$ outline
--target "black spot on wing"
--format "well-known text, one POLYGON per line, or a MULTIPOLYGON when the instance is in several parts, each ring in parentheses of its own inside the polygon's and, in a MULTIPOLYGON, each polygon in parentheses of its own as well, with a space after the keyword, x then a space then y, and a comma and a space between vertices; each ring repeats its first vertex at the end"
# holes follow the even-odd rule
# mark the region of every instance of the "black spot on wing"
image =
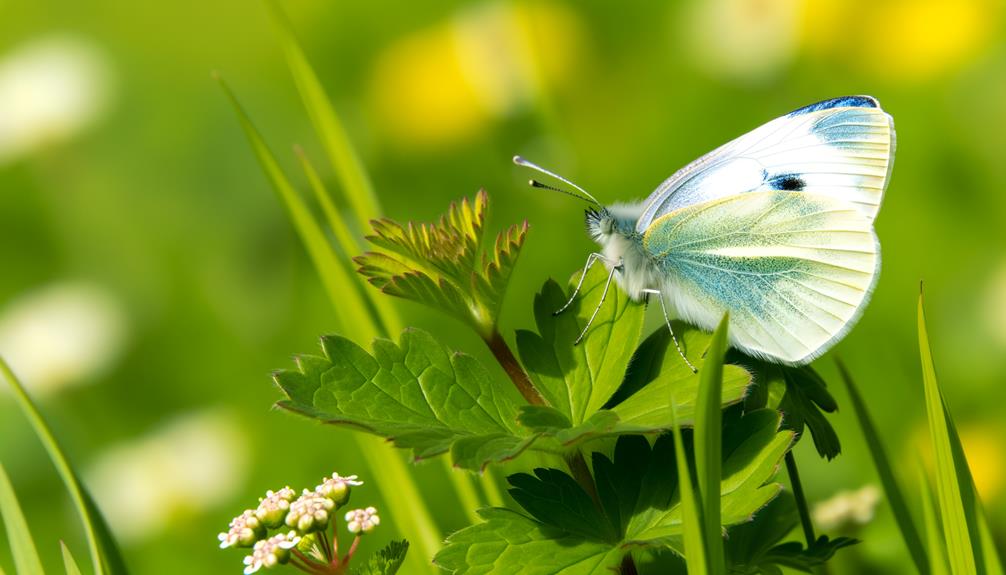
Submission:
POLYGON ((801 191, 806 187, 806 182, 796 174, 780 174, 766 180, 766 182, 773 190, 794 191, 801 191))
POLYGON ((868 96, 845 96, 819 102, 802 107, 788 114, 788 118, 818 111, 841 107, 880 108, 879 103, 875 98, 868 96))

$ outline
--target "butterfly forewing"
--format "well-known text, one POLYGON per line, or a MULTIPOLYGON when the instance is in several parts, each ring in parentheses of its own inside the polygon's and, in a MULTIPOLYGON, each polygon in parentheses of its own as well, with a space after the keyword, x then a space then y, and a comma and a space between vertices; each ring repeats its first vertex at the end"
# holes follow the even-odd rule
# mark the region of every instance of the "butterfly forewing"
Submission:
POLYGON ((644 212, 637 222, 636 230, 642 234, 658 218, 682 208, 738 194, 776 190, 809 193, 827 196, 851 203, 870 220, 876 217, 893 163, 895 136, 892 120, 875 99, 865 96, 852 96, 829 100, 801 108, 766 124, 730 142, 684 167, 661 184, 646 201, 644 212))

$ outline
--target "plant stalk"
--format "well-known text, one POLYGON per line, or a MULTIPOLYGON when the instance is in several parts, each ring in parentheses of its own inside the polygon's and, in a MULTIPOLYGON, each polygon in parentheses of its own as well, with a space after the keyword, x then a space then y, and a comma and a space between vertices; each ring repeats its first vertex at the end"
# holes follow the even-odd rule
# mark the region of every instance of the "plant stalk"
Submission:
POLYGON ((518 390, 528 403, 534 405, 546 405, 545 400, 534 386, 530 379, 514 355, 512 351, 498 330, 494 330, 491 335, 484 340, 498 362, 507 374, 518 390))
POLYGON ((598 509, 603 511, 602 504, 598 495, 591 472, 581 451, 578 449, 573 453, 566 456, 565 460, 570 469, 574 478, 578 483, 591 498, 598 509))
POLYGON ((638 575, 638 571, 631 555, 631 553, 627 553, 623 558, 620 569, 620 575, 638 575))
POLYGON ((785 460, 787 469, 797 506, 803 530, 808 547, 812 546, 816 540, 815 532, 813 527, 806 498, 802 487, 794 455, 790 450, 786 453, 785 460))

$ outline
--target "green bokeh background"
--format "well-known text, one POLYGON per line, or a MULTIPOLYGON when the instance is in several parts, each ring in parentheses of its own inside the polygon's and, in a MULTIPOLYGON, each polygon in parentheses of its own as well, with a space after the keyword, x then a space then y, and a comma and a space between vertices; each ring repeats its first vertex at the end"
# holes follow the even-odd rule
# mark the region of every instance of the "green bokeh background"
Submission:
MULTIPOLYGON (((1000 544, 1006 541, 1006 406, 1006 160, 1006 57, 1000 1, 863 2, 719 1, 707 29, 698 3, 521 2, 498 3, 289 0, 283 4, 372 175, 385 212, 395 218, 430 220, 454 200, 486 187, 491 197, 491 232, 526 218, 532 226, 503 311, 503 332, 530 326, 533 291, 548 277, 566 278, 579 267, 592 246, 583 230, 581 206, 567 198, 529 189, 509 158, 519 152, 568 176, 608 203, 642 198, 676 168, 750 128, 804 104, 838 95, 870 93, 894 116, 898 134, 897 162, 877 227, 885 258, 879 286, 863 319, 835 351, 817 362, 842 407, 831 419, 843 440, 843 454, 830 463, 819 460, 808 440, 796 449, 809 497, 816 501, 878 480, 829 356, 840 354, 857 378, 907 484, 914 487, 917 462, 927 460, 915 316, 919 280, 925 280, 931 337, 942 385, 966 443, 1000 544), (375 80, 375 69, 407 38, 450 36, 475 9, 531 11, 544 5, 563 25, 517 42, 521 55, 501 49, 480 70, 491 77, 512 74, 514 63, 563 51, 558 71, 545 70, 537 91, 504 82, 501 93, 514 101, 500 114, 436 73, 452 65, 449 51, 428 72, 467 123, 461 133, 440 137, 408 132, 380 102, 390 84, 375 80), (765 48, 788 33, 784 48, 765 48), (754 29, 781 29, 758 38, 754 29)), ((291 363, 292 354, 317 350, 317 336, 335 330, 331 306, 305 253, 210 72, 221 70, 297 183, 303 185, 290 145, 300 143, 333 184, 263 7, 259 2, 168 2, 9 0, 0 5, 0 56, 36 37, 65 32, 91 41, 105 55, 112 77, 110 106, 93 127, 65 142, 35 150, 0 166, 0 305, 55 281, 84 280, 106 288, 126 310, 128 334, 124 352, 109 370, 43 398, 42 408, 76 464, 86 471, 109 447, 146 435, 179 415, 215 407, 235 416, 251 459, 237 492, 201 510, 177 509, 164 527, 124 546, 134 573, 238 573, 241 554, 216 550, 216 533, 267 488, 314 485, 326 472, 357 473, 369 483, 355 492, 354 502, 378 505, 385 523, 364 549, 373 550, 395 536, 395 515, 410 511, 383 507, 376 488, 382 473, 366 467, 350 434, 269 409, 278 396, 268 374, 291 363)), ((58 570, 58 539, 66 539, 83 564, 86 547, 54 471, 9 397, 0 393, 0 457, 12 476, 49 569, 58 570)), ((908 572, 907 558, 887 506, 881 502, 875 522, 853 532, 867 543, 840 554, 831 573, 908 572)), ((407 322, 432 331, 451 345, 492 360, 479 340, 461 325, 413 304, 397 303, 407 322)), ((414 471, 444 532, 466 524, 439 465, 423 464, 414 471)), ((7 546, 0 544, 0 565, 10 570, 7 546)), ((399 94, 407 116, 410 84, 399 94)))

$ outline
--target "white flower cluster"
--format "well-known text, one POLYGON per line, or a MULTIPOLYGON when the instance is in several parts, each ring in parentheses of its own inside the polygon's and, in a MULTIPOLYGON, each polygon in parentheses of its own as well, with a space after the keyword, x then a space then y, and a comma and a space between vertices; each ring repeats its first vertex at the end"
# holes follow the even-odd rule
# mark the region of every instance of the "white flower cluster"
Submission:
POLYGON ((278 534, 255 543, 252 554, 244 558, 245 569, 244 574, 249 575, 264 567, 269 568, 285 562, 289 559, 290 550, 300 542, 301 538, 294 530, 284 534, 278 534))
POLYGON ((242 514, 236 517, 230 522, 228 531, 219 533, 220 548, 225 548, 237 546, 246 547, 250 547, 262 536, 266 534, 265 528, 258 519, 252 510, 245 510, 242 514))
POLYGON ((358 509, 347 512, 345 518, 348 524, 347 527, 350 532, 356 534, 365 533, 369 533, 380 523, 380 519, 374 507, 368 507, 364 509, 358 509))

